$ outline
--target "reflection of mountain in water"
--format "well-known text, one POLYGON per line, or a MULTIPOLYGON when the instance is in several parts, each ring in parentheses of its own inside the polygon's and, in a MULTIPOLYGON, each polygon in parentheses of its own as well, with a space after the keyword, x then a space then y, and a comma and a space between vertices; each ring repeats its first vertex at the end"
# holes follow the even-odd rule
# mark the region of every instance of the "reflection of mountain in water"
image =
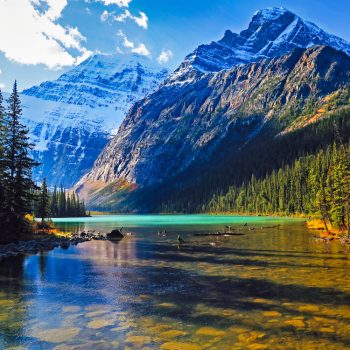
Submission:
POLYGON ((135 239, 130 239, 126 238, 121 241, 94 241, 82 244, 78 247, 81 253, 94 263, 94 267, 100 266, 105 267, 106 265, 111 266, 121 266, 125 263, 136 259, 136 244, 135 239))

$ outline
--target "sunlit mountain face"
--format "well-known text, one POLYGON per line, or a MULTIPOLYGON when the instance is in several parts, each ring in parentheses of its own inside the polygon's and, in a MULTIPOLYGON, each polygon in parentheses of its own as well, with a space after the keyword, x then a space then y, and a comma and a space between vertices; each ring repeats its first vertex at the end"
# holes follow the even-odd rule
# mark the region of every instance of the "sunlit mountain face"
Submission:
POLYGON ((34 177, 40 181, 45 176, 50 186, 54 185, 69 187, 91 168, 94 162, 112 135, 116 134, 120 124, 132 104, 156 89, 161 82, 167 77, 168 71, 152 63, 151 59, 138 55, 105 55, 99 54, 91 57, 76 67, 61 76, 57 80, 45 82, 24 91, 21 96, 25 124, 29 127, 31 140, 35 145, 33 156, 42 164, 34 172, 34 177))
MULTIPOLYGON (((308 124, 306 119, 303 123, 294 123, 312 101, 322 106, 331 96, 342 95, 349 85, 349 62, 350 44, 342 39, 328 33, 284 8, 275 8, 258 11, 253 17, 247 29, 238 34, 227 31, 221 40, 200 46, 186 57, 184 61, 156 91, 132 106, 118 131, 99 156, 90 172, 77 183, 76 188, 80 195, 85 197, 93 206, 110 205, 127 210, 148 210, 145 199, 148 195, 150 206, 157 198, 162 197, 161 202, 175 197, 180 187, 199 188, 194 197, 199 199, 210 188, 215 193, 224 183, 228 185, 248 165, 240 166, 238 172, 235 164, 238 158, 244 163, 243 151, 252 145, 249 157, 257 153, 253 146, 257 141, 270 142, 274 137, 308 124), (143 192, 141 203, 130 198, 130 194, 147 187, 153 188, 143 192), (201 184, 203 177, 211 185, 201 184), (218 172, 228 179, 219 178, 218 172), (164 190, 170 188, 172 194, 164 190), (125 200, 126 204, 118 205, 125 200)), ((246 169, 246 175, 250 177, 253 170, 246 169)), ((310 122, 315 122, 319 118, 314 118, 310 122)), ((189 197, 186 204, 193 200, 189 197)), ((256 146, 259 151, 263 146, 256 146)))

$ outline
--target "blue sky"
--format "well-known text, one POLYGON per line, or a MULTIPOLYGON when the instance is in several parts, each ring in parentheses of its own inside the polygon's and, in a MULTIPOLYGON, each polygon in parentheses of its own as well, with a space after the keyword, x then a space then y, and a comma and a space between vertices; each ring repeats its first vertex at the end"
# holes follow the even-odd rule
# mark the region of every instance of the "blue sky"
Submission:
POLYGON ((220 39, 227 28, 237 33, 246 28, 254 12, 262 8, 277 6, 286 7, 303 18, 313 22, 328 31, 350 41, 350 30, 348 15, 350 11, 350 1, 346 0, 331 1, 325 0, 168 0, 0 0, 0 87, 7 92, 10 88, 14 79, 18 79, 20 88, 26 88, 43 81, 57 78, 63 72, 69 69, 94 52, 112 53, 123 52, 136 52, 147 55, 155 62, 173 69, 177 67, 184 57, 200 44, 220 39))

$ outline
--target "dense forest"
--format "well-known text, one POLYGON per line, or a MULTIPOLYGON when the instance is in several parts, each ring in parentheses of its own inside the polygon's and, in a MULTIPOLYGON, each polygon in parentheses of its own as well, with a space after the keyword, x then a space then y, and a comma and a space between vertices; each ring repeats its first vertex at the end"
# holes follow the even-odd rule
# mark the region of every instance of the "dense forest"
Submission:
POLYGON ((46 185, 46 180, 44 179, 41 190, 36 193, 36 197, 39 199, 34 202, 34 213, 36 217, 42 218, 69 217, 79 217, 86 216, 86 211, 84 202, 80 200, 78 196, 74 192, 70 193, 63 188, 57 189, 57 187, 54 187, 53 191, 49 192, 46 185))
MULTIPOLYGON (((242 150, 239 155, 225 153, 225 149, 220 151, 223 155, 220 162, 220 155, 214 158, 218 161, 214 164, 206 163, 191 169, 163 186, 161 191, 153 189, 153 200, 156 205, 156 211, 169 212, 230 212, 272 214, 292 214, 319 215, 318 211, 312 201, 316 199, 319 183, 316 182, 313 190, 317 192, 309 194, 310 184, 310 180, 304 178, 306 174, 313 173, 315 167, 311 160, 322 158, 321 163, 327 161, 319 170, 322 174, 322 179, 326 178, 334 168, 335 164, 330 167, 331 161, 336 162, 340 159, 345 160, 341 165, 348 169, 349 165, 346 160, 349 156, 341 149, 350 143, 350 108, 342 107, 319 121, 276 138, 273 133, 265 132, 242 150), (259 186, 265 186, 265 182, 279 181, 278 189, 290 186, 287 193, 275 193, 276 187, 262 195, 259 186), (251 196, 244 195, 245 187, 258 191, 251 196), (300 179, 294 183, 286 183, 286 175, 300 179), (288 196, 295 196, 300 199, 290 200, 288 196), (272 197, 276 198, 279 196, 278 206, 272 197), (338 151, 336 159, 334 149, 338 151), (302 191, 295 193, 295 188, 302 191)), ((144 194, 142 200, 148 198, 144 194)), ((151 207, 153 202, 147 202, 151 207)), ((332 184, 328 182, 326 186, 332 184)))
POLYGON ((259 179, 252 175, 250 180, 239 186, 231 186, 225 194, 216 194, 202 210, 212 212, 234 212, 272 214, 280 214, 284 215, 297 214, 315 215, 322 219, 325 223, 330 222, 333 227, 350 230, 350 145, 335 144, 328 146, 325 150, 321 150, 315 155, 306 155, 295 160, 291 165, 287 165, 259 179))

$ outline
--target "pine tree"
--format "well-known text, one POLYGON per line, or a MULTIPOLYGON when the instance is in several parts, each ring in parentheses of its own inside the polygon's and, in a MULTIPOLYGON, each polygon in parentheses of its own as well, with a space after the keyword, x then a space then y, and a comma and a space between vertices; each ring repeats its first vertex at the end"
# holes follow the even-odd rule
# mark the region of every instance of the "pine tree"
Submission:
POLYGON ((58 217, 64 217, 66 213, 66 195, 64 190, 63 187, 61 187, 58 196, 58 217))
POLYGON ((6 170, 4 178, 6 182, 6 205, 12 213, 19 215, 23 215, 30 212, 31 208, 31 203, 33 198, 32 189, 36 187, 32 179, 32 167, 39 165, 29 155, 30 150, 32 149, 33 145, 29 143, 28 130, 23 124, 22 126, 20 119, 22 111, 16 81, 13 86, 13 90, 8 100, 7 119, 5 134, 5 146, 4 144, 6 170))
POLYGON ((327 224, 327 220, 329 220, 330 206, 329 202, 327 201, 327 197, 325 191, 325 190, 322 186, 318 192, 316 193, 315 202, 317 212, 321 218, 324 224, 327 231, 329 230, 327 224))
POLYGON ((58 210, 58 198, 57 187, 55 186, 52 194, 50 198, 50 212, 52 216, 53 217, 57 217, 59 215, 58 210))
POLYGON ((3 104, 3 98, 1 90, 0 91, 0 214, 4 214, 5 210, 5 190, 6 186, 5 177, 6 164, 5 159, 5 143, 6 129, 5 112, 5 108, 3 104))
POLYGON ((346 171, 346 163, 344 157, 341 153, 337 151, 335 143, 333 149, 332 166, 332 170, 330 174, 332 191, 331 198, 331 207, 330 211, 334 224, 343 231, 346 226, 345 221, 346 217, 345 206, 345 200, 346 196, 344 184, 344 178, 346 171))
POLYGON ((46 181, 46 178, 44 178, 43 181, 39 199, 39 209, 38 207, 39 213, 39 217, 41 217, 41 221, 43 227, 44 225, 45 219, 50 217, 50 213, 49 198, 46 181))

